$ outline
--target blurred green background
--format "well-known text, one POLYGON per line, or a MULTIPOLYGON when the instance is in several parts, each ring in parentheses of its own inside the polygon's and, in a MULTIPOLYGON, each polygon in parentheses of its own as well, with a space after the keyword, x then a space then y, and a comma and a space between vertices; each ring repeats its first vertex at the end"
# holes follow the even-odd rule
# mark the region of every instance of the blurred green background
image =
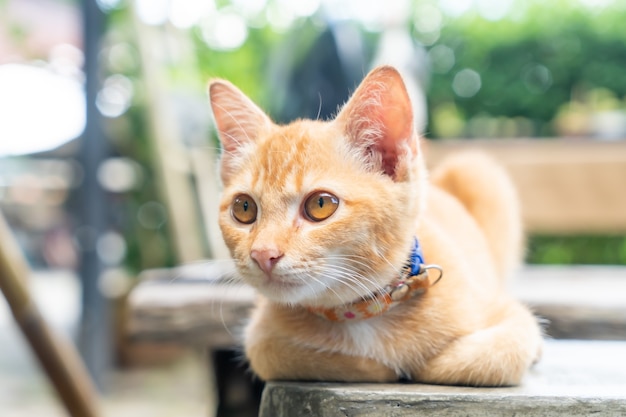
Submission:
MULTIPOLYGON (((98 108, 103 115, 114 161, 130 174, 109 185, 110 223, 116 233, 110 244, 121 252, 117 262, 133 275, 143 269, 177 264, 168 234, 168 214, 158 188, 148 116, 150 89, 142 65, 157 65, 161 83, 184 124, 183 145, 189 147, 218 147, 211 124, 205 90, 207 79, 224 76, 242 89, 277 120, 284 122, 299 116, 330 116, 381 54, 380 45, 385 34, 395 31, 411 41, 397 59, 410 57, 408 67, 425 98, 424 135, 437 141, 452 138, 516 138, 581 137, 599 140, 622 140, 626 135, 626 4, 620 0, 427 0, 374 2, 326 0, 213 0, 209 1, 161 0, 99 0, 99 5, 106 15, 106 30, 102 37, 101 64, 102 89, 98 96, 98 108), (145 37, 159 58, 148 64, 141 53, 140 38, 145 37)), ((621 235, 609 236, 530 236, 527 260, 531 263, 557 263, 626 264, 626 239, 621 235)), ((35 29, 10 13, 16 1, 1 0, 0 7, 3 40, 21 53, 3 55, 2 64, 14 62, 43 66, 51 64, 49 51, 42 52, 29 47, 35 29)), ((6 187, 0 199, 13 223, 46 235, 64 225, 70 246, 81 240, 71 216, 54 220, 54 227, 36 229, 6 187)), ((0 170, 0 178, 18 177, 28 157, 14 155, 0 170)), ((47 249, 31 244, 31 260, 42 265, 55 265, 54 256, 40 256, 47 249)), ((71 192, 54 204, 61 208, 72 205, 71 192)), ((77 9, 77 1, 42 1, 77 9)), ((73 266, 71 255, 59 264, 73 266)), ((66 189, 72 190, 72 181, 67 179, 66 189)))

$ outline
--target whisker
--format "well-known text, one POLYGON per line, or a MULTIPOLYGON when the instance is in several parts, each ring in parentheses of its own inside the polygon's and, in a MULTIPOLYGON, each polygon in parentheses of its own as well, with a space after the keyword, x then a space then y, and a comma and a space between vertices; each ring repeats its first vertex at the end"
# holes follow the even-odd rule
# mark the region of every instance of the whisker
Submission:
MULTIPOLYGON (((380 290, 381 286, 376 282, 370 279, 358 271, 353 269, 346 265, 336 264, 328 265, 329 268, 339 268, 343 271, 347 272, 353 275, 357 275, 358 278, 372 284, 380 290)), ((360 261, 348 258, 342 258, 341 260, 345 261, 349 261, 358 265, 362 266, 370 272, 375 273, 374 269, 370 266, 360 261)), ((324 259, 330 259, 328 258, 321 258, 324 259)), ((339 257, 335 259, 340 259, 339 257)))
POLYGON ((347 271, 341 271, 340 278, 346 279, 350 282, 353 282, 358 285, 365 290, 365 294, 361 295, 360 293, 361 298, 368 298, 376 302, 377 306, 382 309, 381 301, 376 297, 376 293, 382 291, 383 288, 375 282, 360 274, 356 275, 347 271), (374 284, 376 290, 371 290, 361 281, 365 281, 374 284))
POLYGON ((310 272, 307 271, 303 273, 298 273, 298 275, 303 275, 307 279, 303 280, 309 287, 310 288, 312 288, 309 282, 307 281, 312 280, 318 283, 325 289, 329 290, 336 296, 339 301, 343 303, 344 302, 339 294, 331 287, 330 287, 317 278, 310 272))
POLYGON ((321 114, 322 106, 322 97, 321 92, 318 91, 319 102, 318 111, 315 120, 319 120, 321 114))
MULTIPOLYGON (((362 259, 368 262, 370 259, 364 256, 356 255, 332 255, 328 258, 335 258, 343 260, 347 260, 352 262, 357 263, 353 258, 362 259)), ((400 273, 402 272, 402 267, 399 268, 395 266, 385 257, 381 255, 380 258, 386 263, 393 268, 395 272, 400 273)), ((365 267, 371 271, 374 272, 373 268, 369 265, 363 262, 358 262, 359 265, 361 265, 365 267)))
POLYGON ((381 289, 378 284, 365 276, 351 269, 341 266, 334 266, 319 265, 314 268, 318 273, 326 278, 347 286, 350 289, 355 292, 356 295, 363 298, 372 298, 381 308, 380 301, 375 296, 375 292, 369 289, 362 281, 364 281, 374 285, 379 290, 381 289))
POLYGON ((375 272, 374 268, 370 265, 364 262, 353 258, 359 258, 363 259, 367 261, 369 259, 361 256, 341 255, 332 255, 328 257, 322 258, 320 259, 325 260, 336 260, 347 261, 351 263, 356 265, 361 266, 366 269, 373 273, 375 272))
MULTIPOLYGON (((233 333, 230 328, 226 322, 224 314, 224 302, 227 297, 223 296, 219 300, 219 313, 220 321, 223 327, 226 331, 233 339, 237 338, 233 333)), ((241 291, 243 287, 239 281, 229 280, 227 284, 223 286, 225 293, 231 290, 241 291)))
POLYGON ((327 267, 333 269, 339 272, 343 276, 349 280, 358 282, 364 290, 370 291, 369 288, 361 281, 365 281, 367 283, 372 284, 376 287, 380 287, 377 283, 359 272, 347 267, 339 265, 334 265, 331 267, 327 267))

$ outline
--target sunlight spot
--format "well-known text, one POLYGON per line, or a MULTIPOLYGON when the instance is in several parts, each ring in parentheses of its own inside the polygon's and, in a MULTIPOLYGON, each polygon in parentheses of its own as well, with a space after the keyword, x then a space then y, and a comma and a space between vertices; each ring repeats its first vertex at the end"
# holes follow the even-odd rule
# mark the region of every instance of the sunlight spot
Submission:
POLYGON ((96 99, 96 105, 101 114, 106 117, 113 118, 118 117, 125 113, 131 105, 133 94, 133 88, 132 81, 128 78, 120 74, 116 74, 107 78, 104 83, 102 88, 98 93, 96 99))
POLYGON ((103 271, 98 280, 98 289, 106 298, 118 298, 123 296, 128 293, 132 285, 132 280, 129 274, 123 268, 108 268, 103 271))
POLYGON ((203 19, 207 17, 211 12, 215 11, 215 5, 214 1, 208 0, 196 1, 198 0, 174 0, 170 2, 169 18, 173 25, 182 29, 187 29, 199 23, 203 19))
POLYGON ((453 80, 452 87, 454 91, 459 97, 468 98, 472 97, 477 94, 481 87, 482 86, 480 74, 475 71, 471 69, 466 68, 458 72, 455 76, 453 80))
POLYGON ((266 16, 267 20, 273 29, 280 31, 286 31, 290 28, 294 21, 296 17, 292 10, 289 8, 284 7, 280 4, 272 1, 266 10, 266 16))
POLYGON ((166 209, 160 202, 151 201, 143 204, 139 209, 137 213, 137 218, 141 226, 149 230, 158 230, 167 222, 167 214, 166 209))
POLYGON ((497 21, 503 19, 510 11, 513 4, 513 0, 477 0, 478 13, 484 18, 491 21, 497 21))
POLYGON ((454 17, 459 17, 464 14, 468 12, 471 8, 473 4, 473 0, 440 0, 439 4, 443 12, 447 15, 454 17))
POLYGON ((116 158, 109 158, 100 165, 97 172, 97 177, 99 182, 104 189, 110 192, 120 193, 129 191, 139 187, 142 177, 141 165, 129 158, 118 157, 116 158))
POLYGON ((267 4, 267 0, 232 0, 232 4, 237 7, 237 9, 248 15, 257 14, 263 11, 267 4))
POLYGON ((537 94, 543 93, 551 87, 552 83, 552 73, 546 66, 539 64, 531 64, 522 70, 522 79, 526 88, 532 93, 537 94))
POLYGON ((209 47, 219 50, 233 50, 242 46, 246 40, 248 35, 248 30, 245 20, 238 14, 233 11, 219 11, 211 16, 202 23, 202 37, 209 47))
POLYGON ((125 239, 120 233, 113 231, 109 231, 98 237, 96 244, 96 251, 101 261, 107 265, 119 265, 124 259, 127 252, 127 247, 125 239))
POLYGON ((167 21, 169 13, 169 0, 135 0, 137 16, 146 24, 151 25, 162 25, 167 21))
POLYGON ((321 1, 319 0, 301 0, 297 1, 287 0, 280 0, 281 6, 291 8, 296 16, 305 17, 311 16, 319 9, 321 1))
POLYGON ((0 125, 0 155, 11 155, 45 151, 56 147, 79 136, 83 132, 86 119, 86 109, 83 85, 74 78, 60 75, 46 69, 27 65, 8 64, 0 66, 0 114, 11 116, 2 118, 0 125))
POLYGON ((414 24, 416 29, 420 32, 425 33, 436 32, 440 30, 442 26, 443 20, 442 14, 438 8, 431 4, 426 3, 420 6, 418 6, 415 12, 414 24))
POLYGON ((428 51, 427 55, 431 64, 433 72, 444 74, 451 70, 455 63, 455 55, 453 50, 449 47, 445 45, 437 45, 428 51))

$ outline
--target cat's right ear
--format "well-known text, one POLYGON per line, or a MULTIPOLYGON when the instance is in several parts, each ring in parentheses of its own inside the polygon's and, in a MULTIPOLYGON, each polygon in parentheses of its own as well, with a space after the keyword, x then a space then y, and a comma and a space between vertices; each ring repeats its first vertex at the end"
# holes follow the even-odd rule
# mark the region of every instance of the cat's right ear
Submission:
POLYGON ((417 135, 415 131, 411 101, 401 76, 397 70, 389 66, 382 66, 371 71, 365 78, 335 120, 343 126, 351 145, 360 153, 370 169, 383 172, 398 182, 404 180, 410 171, 411 161, 418 153, 417 135))
POLYGON ((209 83, 209 97, 219 137, 223 149, 222 162, 222 175, 227 174, 228 167, 233 165, 231 160, 241 154, 244 148, 253 143, 260 133, 271 126, 271 121, 267 115, 242 92, 236 87, 227 81, 223 80, 214 80, 209 83))

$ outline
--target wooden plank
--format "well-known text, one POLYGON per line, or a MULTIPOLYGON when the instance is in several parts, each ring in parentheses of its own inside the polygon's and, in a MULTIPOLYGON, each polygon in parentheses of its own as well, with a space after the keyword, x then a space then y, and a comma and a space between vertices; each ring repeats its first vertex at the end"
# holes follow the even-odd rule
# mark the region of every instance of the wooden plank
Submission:
POLYGON ((626 141, 605 142, 594 140, 570 139, 505 139, 497 140, 428 141, 425 147, 429 165, 434 166, 447 155, 463 150, 481 149, 492 155, 506 167, 517 187, 521 199, 525 224, 529 232, 549 234, 613 234, 626 232, 626 141))
MULTIPOLYGON (((192 345, 204 345, 216 348, 232 347, 240 344, 239 332, 255 299, 255 292, 245 285, 225 284, 224 278, 233 268, 223 263, 209 265, 195 265, 169 270, 165 269, 146 272, 142 277, 142 281, 133 291, 128 300, 127 336, 130 342, 168 342, 192 345)), ((626 267, 550 267, 526 266, 510 283, 511 292, 534 309, 536 313, 546 321, 546 333, 551 337, 589 339, 626 340, 626 267)))
POLYGON ((206 265, 198 264, 170 269, 149 270, 141 274, 140 283, 131 293, 128 299, 128 314, 126 322, 126 334, 129 342, 165 342, 191 346, 207 347, 211 349, 228 348, 240 345, 239 332, 252 307, 255 296, 253 289, 248 286, 227 283, 233 266, 225 261, 206 265))

